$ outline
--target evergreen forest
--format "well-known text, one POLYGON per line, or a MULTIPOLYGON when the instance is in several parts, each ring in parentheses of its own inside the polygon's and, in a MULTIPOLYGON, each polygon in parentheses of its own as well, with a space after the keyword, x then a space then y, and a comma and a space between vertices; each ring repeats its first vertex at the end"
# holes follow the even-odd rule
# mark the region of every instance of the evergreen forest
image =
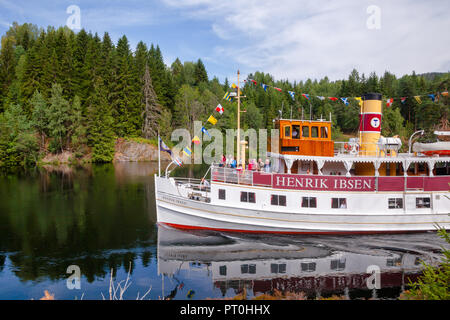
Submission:
MULTIPOLYGON (((236 127, 236 103, 223 100, 224 93, 231 91, 236 79, 227 79, 222 83, 213 75, 209 74, 200 58, 196 61, 182 61, 178 58, 169 65, 164 64, 163 54, 158 45, 140 42, 132 49, 125 35, 113 42, 108 33, 100 35, 82 30, 75 32, 66 27, 44 29, 32 24, 13 24, 1 38, 0 61, 0 167, 33 166, 46 154, 69 151, 79 160, 88 154, 91 162, 109 162, 113 161, 116 138, 141 138, 156 142, 158 131, 169 146, 172 129, 186 128, 192 131, 194 121, 206 121, 219 103, 226 109, 215 127, 222 130, 236 127)), ((273 128, 273 120, 281 112, 284 118, 330 118, 333 122, 333 138, 342 141, 356 135, 359 123, 359 103, 353 98, 348 98, 349 105, 328 99, 318 99, 313 97, 358 97, 367 92, 378 92, 383 94, 383 111, 382 134, 386 136, 399 135, 405 142, 415 130, 424 129, 429 133, 420 139, 434 140, 432 131, 438 127, 447 129, 450 110, 447 96, 439 94, 448 90, 450 72, 418 74, 413 73, 399 77, 386 70, 381 76, 375 73, 363 74, 354 68, 346 79, 330 81, 327 77, 296 82, 275 79, 272 75, 259 71, 249 74, 246 80, 252 80, 282 89, 281 92, 246 81, 242 90, 246 97, 242 102, 243 113, 241 126, 245 129, 273 128), (385 98, 394 98, 393 105, 386 107, 385 98), (294 100, 287 91, 297 92, 294 100), (422 96, 421 101, 411 98, 418 95, 422 96), (309 100, 299 93, 309 93, 309 100), (426 96, 436 94, 434 101, 426 96), (402 103, 399 97, 410 97, 402 103)))

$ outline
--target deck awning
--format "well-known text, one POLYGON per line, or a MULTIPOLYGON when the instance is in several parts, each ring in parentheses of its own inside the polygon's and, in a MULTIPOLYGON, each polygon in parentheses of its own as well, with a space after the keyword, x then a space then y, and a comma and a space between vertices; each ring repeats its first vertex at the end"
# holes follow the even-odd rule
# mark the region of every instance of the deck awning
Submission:
POLYGON ((295 161, 312 161, 316 162, 320 176, 322 174, 321 170, 326 162, 334 162, 343 163, 347 171, 347 176, 350 176, 350 170, 354 162, 355 163, 372 163, 375 169, 375 175, 378 176, 378 170, 382 163, 401 163, 405 174, 407 170, 412 163, 426 163, 430 169, 430 176, 432 176, 432 171, 436 163, 450 163, 450 157, 424 157, 414 156, 407 154, 400 154, 394 157, 376 157, 352 155, 343 154, 332 157, 304 156, 302 155, 287 155, 268 152, 268 157, 276 158, 284 160, 290 174, 291 167, 295 161))

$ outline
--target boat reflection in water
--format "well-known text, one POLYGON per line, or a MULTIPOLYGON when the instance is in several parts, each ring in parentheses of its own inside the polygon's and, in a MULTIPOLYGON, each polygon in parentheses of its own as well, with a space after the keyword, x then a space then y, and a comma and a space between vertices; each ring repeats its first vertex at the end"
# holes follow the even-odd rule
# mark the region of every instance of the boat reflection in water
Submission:
POLYGON ((408 284, 410 280, 414 281, 421 273, 421 259, 427 263, 438 264, 441 257, 439 238, 435 233, 428 233, 393 236, 350 236, 344 237, 318 236, 300 237, 296 236, 250 235, 200 231, 184 231, 158 226, 158 274, 177 279, 184 273, 194 270, 211 279, 214 289, 219 289, 224 297, 232 297, 245 291, 249 298, 263 294, 273 294, 276 290, 293 293, 303 293, 309 298, 343 295, 348 298, 397 298, 408 284))

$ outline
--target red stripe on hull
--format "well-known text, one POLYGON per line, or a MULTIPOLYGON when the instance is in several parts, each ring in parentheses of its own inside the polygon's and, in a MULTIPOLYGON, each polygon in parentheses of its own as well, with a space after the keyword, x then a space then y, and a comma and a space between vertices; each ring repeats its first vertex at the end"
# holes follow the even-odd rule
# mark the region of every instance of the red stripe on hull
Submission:
POLYGON ((177 229, 188 230, 207 230, 223 232, 237 232, 242 233, 265 234, 291 234, 314 235, 356 235, 379 234, 396 234, 417 233, 428 232, 429 230, 400 231, 277 231, 255 230, 234 229, 216 228, 196 226, 183 225, 163 222, 158 223, 164 225, 177 229))

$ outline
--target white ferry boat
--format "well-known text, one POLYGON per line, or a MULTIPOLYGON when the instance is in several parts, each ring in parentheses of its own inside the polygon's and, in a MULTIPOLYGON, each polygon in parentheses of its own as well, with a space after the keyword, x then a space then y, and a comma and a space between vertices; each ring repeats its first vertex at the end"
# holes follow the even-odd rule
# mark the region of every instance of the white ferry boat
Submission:
MULTIPOLYGON (((355 138, 346 143, 334 142, 331 138, 331 121, 320 120, 316 121, 309 120, 275 119, 275 126, 279 131, 278 147, 272 149, 267 153, 271 160, 271 172, 224 168, 216 165, 210 166, 211 174, 207 188, 199 180, 155 175, 155 191, 158 223, 177 228, 262 233, 315 234, 356 234, 422 232, 441 228, 450 229, 450 156, 443 152, 429 156, 419 152, 411 153, 411 139, 408 153, 399 153, 401 142, 399 138, 386 138, 381 136, 382 106, 381 93, 368 93, 362 97, 363 101, 360 114, 359 138, 355 138)), ((240 153, 238 148, 238 162, 240 153)))

